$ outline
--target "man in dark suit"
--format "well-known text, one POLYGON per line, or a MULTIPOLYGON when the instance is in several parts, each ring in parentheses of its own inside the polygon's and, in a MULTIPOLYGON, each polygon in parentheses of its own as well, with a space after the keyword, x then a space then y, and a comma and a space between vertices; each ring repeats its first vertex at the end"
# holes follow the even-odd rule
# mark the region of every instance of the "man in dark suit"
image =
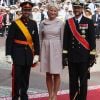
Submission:
POLYGON ((89 19, 83 16, 83 4, 79 2, 74 2, 73 5, 73 10, 75 17, 72 18, 67 20, 65 26, 64 33, 63 50, 63 65, 65 65, 67 61, 68 62, 69 76, 69 84, 70 96, 70 100, 86 100, 87 92, 87 82, 89 71, 88 72, 89 67, 93 65, 95 61, 95 52, 96 54, 95 48, 96 50, 95 35, 94 26, 92 20, 89 19))
POLYGON ((31 13, 33 5, 31 2, 27 1, 24 2, 19 5, 22 7, 22 16, 21 18, 16 20, 17 21, 13 21, 9 29, 8 34, 6 41, 6 55, 7 59, 6 59, 8 63, 13 63, 13 70, 12 75, 13 73, 12 91, 12 100, 18 100, 19 96, 20 98, 20 100, 28 100, 28 98, 27 91, 29 86, 29 82, 30 70, 33 63, 37 63, 39 60, 39 48, 40 50, 39 43, 39 39, 37 26, 36 22, 30 19, 29 17, 31 13))
POLYGON ((96 38, 98 38, 99 40, 100 36, 100 19, 99 8, 96 8, 95 11, 95 13, 92 17, 94 24, 95 28, 96 38))
POLYGON ((4 27, 7 33, 8 33, 9 27, 10 25, 13 20, 13 14, 10 13, 10 8, 7 8, 6 11, 6 13, 3 18, 4 27))

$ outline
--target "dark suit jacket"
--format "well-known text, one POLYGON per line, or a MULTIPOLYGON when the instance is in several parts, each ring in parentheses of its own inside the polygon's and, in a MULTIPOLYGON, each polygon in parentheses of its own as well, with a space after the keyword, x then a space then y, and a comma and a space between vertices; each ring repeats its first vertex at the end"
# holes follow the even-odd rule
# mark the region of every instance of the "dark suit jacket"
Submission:
MULTIPOLYGON (((9 14, 9 18, 10 24, 12 22, 13 18, 13 14, 9 13, 8 16, 9 14)), ((6 20, 7 16, 7 14, 5 14, 3 20, 5 27, 7 23, 6 22, 7 18, 6 20)))
POLYGON ((94 24, 96 23, 97 25, 95 28, 95 30, 96 34, 100 34, 100 15, 99 13, 98 18, 96 22, 96 15, 95 13, 92 17, 94 24))
MULTIPOLYGON (((15 43, 14 42, 15 39, 19 40, 26 41, 26 39, 22 32, 16 24, 17 23, 13 22, 12 23, 9 29, 8 34, 6 41, 6 55, 11 55, 13 59, 14 63, 14 64, 23 65, 31 65, 33 61, 33 56, 35 55, 39 55, 39 49, 40 51, 39 43, 39 39, 37 25, 35 21, 31 20, 30 19, 27 23, 26 27, 27 27, 32 37, 34 45, 34 53, 33 55, 32 51, 28 45, 24 45, 15 43)), ((21 19, 22 21, 22 18, 21 19)))
MULTIPOLYGON (((64 32, 64 37, 63 46, 63 50, 67 50, 68 52, 68 60, 72 62, 88 62, 89 56, 89 52, 94 49, 96 48, 95 39, 95 33, 94 28, 93 21, 83 16, 82 17, 82 18, 79 24, 75 23, 77 29, 79 33, 83 36, 84 35, 86 40, 87 40, 90 46, 90 50, 87 50, 86 47, 85 49, 81 43, 80 44, 78 40, 76 40, 76 39, 73 35, 73 34, 69 26, 68 21, 66 21, 64 32), (85 27, 85 29, 80 28, 81 23, 82 24, 87 24, 88 27, 85 27)), ((74 19, 74 23, 75 22, 75 18, 72 19, 74 19)))

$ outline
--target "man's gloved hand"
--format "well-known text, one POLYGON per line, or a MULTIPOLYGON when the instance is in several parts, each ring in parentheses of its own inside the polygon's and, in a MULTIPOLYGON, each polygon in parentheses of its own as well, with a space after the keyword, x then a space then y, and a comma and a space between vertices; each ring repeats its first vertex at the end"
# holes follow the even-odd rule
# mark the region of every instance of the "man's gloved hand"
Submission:
POLYGON ((89 67, 91 67, 96 63, 96 59, 95 55, 90 54, 89 59, 89 67))
POLYGON ((7 55, 6 58, 6 63, 7 61, 10 65, 11 64, 13 63, 12 59, 10 55, 7 55))
POLYGON ((63 68, 66 68, 64 67, 68 65, 68 54, 67 53, 63 53, 62 56, 62 58, 63 68))
POLYGON ((33 60, 33 64, 40 62, 39 61, 39 56, 37 55, 35 55, 33 60))

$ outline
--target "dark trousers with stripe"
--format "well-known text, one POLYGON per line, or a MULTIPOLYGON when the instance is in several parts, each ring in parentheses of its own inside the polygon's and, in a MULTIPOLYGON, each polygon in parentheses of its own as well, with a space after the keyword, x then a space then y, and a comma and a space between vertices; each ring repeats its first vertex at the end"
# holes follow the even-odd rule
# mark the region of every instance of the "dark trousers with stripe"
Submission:
POLYGON ((82 100, 86 100, 87 94, 87 86, 88 72, 88 66, 87 68, 88 64, 87 62, 83 62, 77 63, 70 62, 68 63, 69 73, 69 82, 70 96, 70 100, 82 100), (77 91, 78 94, 75 99, 74 98, 77 91))
POLYGON ((29 85, 29 81, 30 71, 31 67, 30 66, 26 66, 14 65, 13 67, 12 74, 13 72, 12 77, 12 100, 18 100, 19 96, 20 98, 20 100, 28 100, 27 90, 28 90, 29 85))

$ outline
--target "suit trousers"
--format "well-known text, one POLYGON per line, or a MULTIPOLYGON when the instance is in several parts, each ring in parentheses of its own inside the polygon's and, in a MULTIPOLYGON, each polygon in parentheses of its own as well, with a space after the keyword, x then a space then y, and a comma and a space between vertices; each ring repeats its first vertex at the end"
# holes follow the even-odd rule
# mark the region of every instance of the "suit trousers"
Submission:
POLYGON ((69 76, 69 84, 70 96, 70 100, 86 100, 87 94, 87 86, 88 72, 88 63, 86 62, 68 62, 69 76), (77 93, 78 93, 75 99, 74 98, 76 94, 77 93))
POLYGON ((13 79, 12 82, 12 100, 18 100, 19 96, 20 98, 20 100, 28 100, 28 98, 27 91, 29 86, 29 82, 30 72, 31 66, 24 66, 20 65, 22 66, 18 65, 14 65, 13 68, 12 72, 13 70, 12 74, 13 72, 12 79, 13 79))

